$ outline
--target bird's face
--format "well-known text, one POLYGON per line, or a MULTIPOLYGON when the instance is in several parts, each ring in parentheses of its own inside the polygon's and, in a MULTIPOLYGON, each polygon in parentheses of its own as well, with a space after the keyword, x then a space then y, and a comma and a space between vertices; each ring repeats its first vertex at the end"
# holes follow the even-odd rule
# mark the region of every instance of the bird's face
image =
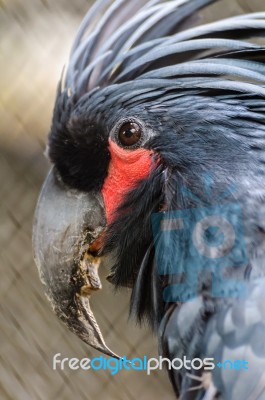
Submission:
POLYGON ((133 287, 140 266, 145 254, 151 243, 151 233, 150 220, 152 212, 158 211, 162 204, 162 165, 158 152, 152 147, 152 142, 159 133, 157 124, 162 125, 153 109, 147 110, 145 105, 135 105, 135 99, 132 95, 133 104, 126 107, 122 99, 130 87, 126 84, 124 88, 120 84, 118 96, 115 86, 107 88, 107 97, 104 89, 96 91, 92 96, 73 105, 71 96, 64 92, 58 94, 49 141, 49 156, 54 165, 43 187, 36 213, 34 232, 34 242, 35 258, 49 298, 57 315, 76 333, 85 341, 108 354, 112 354, 105 344, 89 306, 89 296, 101 287, 98 271, 102 258, 110 256, 108 264, 112 269, 108 279, 117 286, 133 287), (94 103, 99 105, 94 110, 94 103))
POLYGON ((250 166, 260 162, 251 156, 251 149, 258 145, 258 137, 252 134, 254 128, 262 134, 261 117, 251 98, 265 95, 263 90, 252 83, 261 77, 247 69, 244 58, 257 51, 255 45, 220 39, 220 28, 218 24, 205 28, 205 35, 216 35, 215 41, 199 39, 203 36, 201 29, 187 31, 182 40, 181 32, 171 39, 165 36, 179 31, 179 23, 211 0, 194 1, 150 2, 121 2, 117 0, 93 32, 83 38, 87 26, 98 10, 105 2, 99 2, 86 18, 74 45, 66 75, 58 90, 49 142, 49 155, 53 168, 46 180, 37 207, 33 239, 35 258, 48 296, 57 315, 84 341, 109 355, 115 355, 106 345, 89 305, 89 296, 101 287, 98 271, 103 257, 111 270, 109 279, 114 285, 132 287, 132 311, 141 319, 147 316, 153 325, 159 323, 165 307, 162 297, 162 289, 168 284, 167 277, 156 274, 154 242, 156 238, 152 231, 152 214, 191 207, 195 205, 192 198, 184 198, 182 188, 187 187, 203 201, 204 196, 203 177, 209 170, 215 177, 211 190, 221 192, 229 184, 244 178, 245 185, 254 177, 250 166), (240 48, 236 72, 227 59, 233 60, 240 48), (240 76, 240 82, 233 78, 228 82, 223 76, 240 76), (207 65, 205 61, 206 51, 210 52, 207 65), (245 136, 250 136, 246 145, 245 136), (244 79, 252 82, 241 83, 244 79), (198 62, 203 54, 203 62, 198 62))

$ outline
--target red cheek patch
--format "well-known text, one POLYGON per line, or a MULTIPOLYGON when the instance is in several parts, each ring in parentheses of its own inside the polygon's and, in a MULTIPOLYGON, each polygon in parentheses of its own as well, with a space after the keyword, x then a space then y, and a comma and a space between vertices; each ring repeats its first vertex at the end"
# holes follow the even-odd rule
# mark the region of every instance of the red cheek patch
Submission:
POLYGON ((113 142, 114 141, 109 140, 109 149, 111 157, 108 171, 108 175, 104 182, 102 193, 105 205, 107 222, 108 224, 113 221, 117 207, 119 207, 126 193, 137 186, 138 181, 147 177, 152 169, 153 161, 153 152, 145 149, 129 150, 123 149, 113 142))

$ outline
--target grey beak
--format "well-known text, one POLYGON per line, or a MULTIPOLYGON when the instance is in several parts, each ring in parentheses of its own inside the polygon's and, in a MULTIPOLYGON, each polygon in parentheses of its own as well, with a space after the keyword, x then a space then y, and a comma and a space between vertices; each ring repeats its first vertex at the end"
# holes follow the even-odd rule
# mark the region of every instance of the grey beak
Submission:
POLYGON ((56 314, 68 327, 72 331, 86 343, 105 354, 112 357, 120 358, 106 346, 104 339, 89 304, 89 299, 92 293, 101 289, 101 283, 97 272, 100 260, 89 251, 89 247, 103 232, 105 224, 105 217, 103 201, 100 193, 82 193, 68 188, 58 179, 53 168, 47 177, 42 189, 36 210, 33 232, 33 245, 34 257, 42 281, 45 286, 45 292, 56 314))

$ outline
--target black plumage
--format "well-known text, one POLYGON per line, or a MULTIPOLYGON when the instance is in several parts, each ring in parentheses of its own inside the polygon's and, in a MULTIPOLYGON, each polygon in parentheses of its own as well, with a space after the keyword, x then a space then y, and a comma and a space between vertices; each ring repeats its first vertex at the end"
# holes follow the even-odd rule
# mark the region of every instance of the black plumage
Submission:
POLYGON ((131 311, 140 321, 147 320, 158 333, 162 354, 172 358, 187 354, 192 357, 235 355, 239 347, 244 346, 249 358, 254 361, 257 369, 246 378, 239 374, 232 378, 215 371, 210 386, 204 385, 202 372, 193 378, 187 371, 169 371, 176 392, 183 399, 265 399, 265 384, 261 372, 265 363, 264 345, 265 327, 262 292, 265 267, 264 207, 265 195, 265 48, 262 42, 265 32, 265 12, 245 14, 206 24, 192 27, 198 20, 195 13, 215 0, 178 1, 117 0, 113 2, 99 0, 93 6, 85 18, 74 43, 68 65, 59 86, 49 141, 49 155, 62 180, 70 187, 82 191, 101 190, 106 179, 111 158, 107 143, 119 121, 126 121, 133 117, 144 126, 143 148, 153 151, 154 169, 124 196, 122 203, 117 205, 116 218, 108 225, 100 254, 113 254, 110 279, 116 287, 132 287, 131 311), (246 244, 250 262, 242 268, 233 265, 228 274, 249 283, 249 297, 239 302, 229 295, 219 299, 212 297, 209 274, 201 275, 194 306, 180 301, 164 302, 163 289, 177 282, 181 274, 187 274, 185 263, 170 273, 159 275, 156 267, 155 246, 159 246, 160 255, 169 252, 174 259, 174 248, 168 249, 163 241, 152 229, 152 217, 155 213, 196 208, 196 197, 205 207, 232 186, 222 203, 239 202, 244 214, 246 244), (209 171, 212 175, 210 200, 205 188, 205 175, 209 171), (245 379, 256 380, 256 387, 245 391, 245 379), (251 313, 250 308, 254 307, 255 321, 246 319, 251 313), (185 190, 193 193, 193 197, 184 195, 185 190), (241 329, 242 335, 237 336, 237 329, 241 329))

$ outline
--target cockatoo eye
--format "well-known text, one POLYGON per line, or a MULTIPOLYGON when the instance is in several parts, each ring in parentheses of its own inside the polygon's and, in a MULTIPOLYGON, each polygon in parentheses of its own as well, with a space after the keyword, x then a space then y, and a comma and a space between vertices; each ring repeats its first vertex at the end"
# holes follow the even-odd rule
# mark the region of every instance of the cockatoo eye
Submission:
POLYGON ((141 126, 135 122, 125 122, 119 128, 117 137, 118 139, 118 144, 119 144, 124 147, 139 147, 135 145, 138 145, 141 143, 143 134, 141 126))

